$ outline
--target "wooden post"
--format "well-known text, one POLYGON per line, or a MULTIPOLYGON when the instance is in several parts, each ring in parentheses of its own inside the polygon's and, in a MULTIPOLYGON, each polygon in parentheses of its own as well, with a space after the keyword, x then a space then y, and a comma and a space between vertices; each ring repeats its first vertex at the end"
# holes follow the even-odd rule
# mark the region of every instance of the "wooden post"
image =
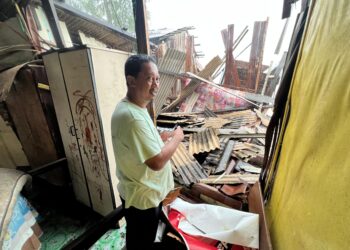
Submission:
POLYGON ((133 0, 133 8, 135 23, 135 29, 136 33, 137 45, 138 53, 141 54, 145 54, 150 55, 149 34, 148 35, 147 19, 145 5, 143 0, 133 0))
MULTIPOLYGON (((133 10, 135 23, 135 27, 137 44, 137 49, 139 54, 145 54, 150 55, 149 35, 148 33, 147 20, 145 4, 143 0, 134 0, 132 1, 133 5, 133 10)), ((150 115, 154 123, 156 124, 155 110, 153 101, 152 101, 148 104, 147 108, 150 115)))
POLYGON ((194 64, 193 59, 194 49, 194 37, 192 36, 187 36, 186 39, 186 56, 185 67, 185 71, 188 72, 197 73, 195 72, 194 71, 194 64))
POLYGON ((50 27, 52 31, 56 44, 58 48, 65 48, 65 42, 63 38, 62 32, 59 25, 59 21, 55 7, 53 0, 42 0, 42 5, 49 22, 50 27))
POLYGON ((265 21, 259 22, 255 22, 254 25, 252 44, 249 63, 247 82, 247 88, 251 91, 255 93, 257 92, 259 83, 260 81, 260 77, 262 69, 262 64, 264 48, 265 44, 265 40, 267 29, 268 23, 268 19, 265 21))
POLYGON ((224 87, 233 88, 231 89, 236 89, 240 87, 240 80, 238 74, 237 66, 235 61, 233 57, 234 35, 234 26, 232 23, 230 26, 229 24, 227 29, 222 31, 222 36, 225 47, 226 58, 225 65, 225 73, 223 79, 224 79, 223 83, 224 87))

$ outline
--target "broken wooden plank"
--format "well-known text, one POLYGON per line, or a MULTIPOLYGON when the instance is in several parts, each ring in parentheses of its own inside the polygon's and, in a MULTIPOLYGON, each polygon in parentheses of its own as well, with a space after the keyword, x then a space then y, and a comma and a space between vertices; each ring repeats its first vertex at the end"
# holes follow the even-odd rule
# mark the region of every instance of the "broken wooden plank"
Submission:
POLYGON ((259 110, 255 109, 253 110, 255 111, 257 115, 260 119, 263 125, 267 127, 269 125, 270 119, 259 110))
POLYGON ((24 151, 29 163, 33 167, 40 166, 58 159, 56 148, 53 139, 49 130, 48 124, 37 92, 36 87, 36 83, 34 77, 34 69, 27 67, 21 69, 18 73, 14 81, 14 82, 5 102, 11 115, 24 151))
POLYGON ((230 134, 230 132, 226 133, 227 132, 221 132, 219 129, 219 134, 233 139, 244 138, 265 138, 266 134, 257 133, 253 134, 249 133, 241 134, 230 134))
POLYGON ((220 191, 229 196, 233 196, 238 194, 242 194, 246 193, 248 186, 247 182, 242 184, 236 185, 230 185, 224 184, 220 189, 220 191))
POLYGON ((227 168, 225 170, 225 174, 227 174, 227 175, 231 173, 234 168, 236 164, 235 160, 232 159, 229 164, 227 168))
POLYGON ((257 174, 245 174, 235 173, 237 174, 223 175, 219 175, 221 176, 216 175, 212 175, 208 176, 208 178, 200 180, 200 183, 211 184, 237 184, 244 183, 253 184, 259 181, 259 175, 257 174))
POLYGON ((205 184, 201 183, 195 183, 197 184, 193 184, 190 191, 193 195, 198 197, 205 201, 209 202, 209 204, 218 205, 222 205, 237 209, 241 209, 242 203, 223 194, 215 188, 205 184))

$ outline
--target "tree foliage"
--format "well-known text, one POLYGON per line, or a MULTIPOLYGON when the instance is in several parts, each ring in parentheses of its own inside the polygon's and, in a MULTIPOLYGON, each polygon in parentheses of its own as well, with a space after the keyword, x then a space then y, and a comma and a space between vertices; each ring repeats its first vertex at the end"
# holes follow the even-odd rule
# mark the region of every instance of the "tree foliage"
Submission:
POLYGON ((134 33, 135 31, 135 26, 134 22, 133 11, 132 0, 65 0, 65 4, 66 3, 75 8, 81 11, 104 20, 113 25, 129 32, 134 33))

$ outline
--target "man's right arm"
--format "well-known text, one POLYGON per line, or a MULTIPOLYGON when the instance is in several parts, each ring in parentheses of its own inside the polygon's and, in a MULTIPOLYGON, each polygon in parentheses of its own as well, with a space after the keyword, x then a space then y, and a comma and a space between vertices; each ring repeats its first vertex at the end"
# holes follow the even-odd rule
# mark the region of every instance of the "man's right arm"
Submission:
POLYGON ((170 160, 177 148, 180 143, 184 138, 183 129, 182 131, 181 127, 177 127, 173 134, 173 137, 165 144, 160 153, 153 157, 145 161, 145 164, 152 169, 152 170, 157 171, 161 170, 169 160, 170 160))

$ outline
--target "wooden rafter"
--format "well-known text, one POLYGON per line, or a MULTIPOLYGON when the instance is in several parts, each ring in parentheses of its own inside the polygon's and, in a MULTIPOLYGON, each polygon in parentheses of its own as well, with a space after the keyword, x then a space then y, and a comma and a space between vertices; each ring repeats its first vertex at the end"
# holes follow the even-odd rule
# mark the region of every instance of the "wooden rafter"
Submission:
POLYGON ((224 81, 223 83, 225 87, 231 88, 235 89, 240 87, 240 80, 238 74, 237 66, 234 59, 233 55, 234 33, 234 26, 233 24, 229 25, 227 29, 222 31, 222 36, 224 44, 225 44, 226 58, 224 81))
POLYGON ((255 22, 254 24, 254 28, 251 48, 249 66, 248 70, 247 85, 246 87, 252 91, 252 92, 256 92, 257 91, 261 76, 263 55, 265 42, 267 28, 268 24, 268 20, 260 22, 255 22))

